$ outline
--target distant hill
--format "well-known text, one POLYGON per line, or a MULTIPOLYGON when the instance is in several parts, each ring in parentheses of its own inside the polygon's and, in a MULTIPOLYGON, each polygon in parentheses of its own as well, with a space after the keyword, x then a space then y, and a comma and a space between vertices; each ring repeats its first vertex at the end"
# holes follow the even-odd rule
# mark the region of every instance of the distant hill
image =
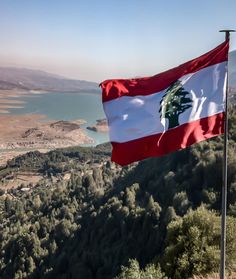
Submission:
POLYGON ((231 88, 235 88, 236 90, 236 50, 235 50, 231 52, 230 51, 229 58, 229 85, 231 88))
POLYGON ((4 90, 8 90, 19 89, 28 90, 28 88, 23 86, 22 85, 9 82, 1 80, 0 81, 0 89, 4 90))
POLYGON ((20 68, 4 67, 0 67, 0 89, 15 89, 38 90, 52 91, 71 92, 99 92, 99 88, 97 83, 81 80, 70 79, 38 70, 35 70, 20 68))

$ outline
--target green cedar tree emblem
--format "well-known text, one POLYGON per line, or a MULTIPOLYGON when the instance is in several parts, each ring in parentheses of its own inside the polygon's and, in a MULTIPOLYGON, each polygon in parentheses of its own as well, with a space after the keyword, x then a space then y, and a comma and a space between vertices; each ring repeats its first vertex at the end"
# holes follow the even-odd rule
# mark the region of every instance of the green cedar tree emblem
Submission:
POLYGON ((191 94, 187 91, 186 91, 181 83, 181 81, 177 80, 177 81, 170 85, 167 89, 164 96, 162 98, 160 102, 160 107, 159 112, 161 115, 161 120, 166 117, 169 121, 169 124, 168 129, 173 128, 179 126, 179 115, 183 113, 185 111, 192 106, 192 99, 187 96, 187 95, 191 94))

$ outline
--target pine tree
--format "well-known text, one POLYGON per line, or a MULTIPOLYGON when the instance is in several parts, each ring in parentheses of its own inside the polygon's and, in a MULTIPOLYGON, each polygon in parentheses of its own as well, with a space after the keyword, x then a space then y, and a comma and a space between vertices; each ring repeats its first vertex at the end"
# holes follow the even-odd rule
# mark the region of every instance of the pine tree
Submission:
POLYGON ((192 106, 190 103, 193 101, 188 97, 186 97, 189 93, 183 87, 181 83, 182 82, 178 80, 170 86, 167 90, 160 103, 160 107, 159 111, 161 114, 161 119, 166 118, 169 120, 169 124, 168 129, 176 127, 179 125, 179 115, 192 106))

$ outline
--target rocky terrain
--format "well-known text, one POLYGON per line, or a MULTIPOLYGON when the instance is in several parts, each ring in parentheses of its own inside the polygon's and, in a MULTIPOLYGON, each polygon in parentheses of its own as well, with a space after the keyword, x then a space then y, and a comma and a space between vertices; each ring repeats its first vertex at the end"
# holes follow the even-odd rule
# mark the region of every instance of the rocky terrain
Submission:
POLYGON ((39 115, 22 115, 18 116, 8 115, 0 115, 0 132, 1 136, 0 141, 0 148, 1 152, 0 165, 4 164, 8 160, 19 154, 21 154, 30 150, 51 150, 57 148, 72 146, 83 144, 93 143, 93 139, 89 138, 80 126, 86 122, 84 120, 70 121, 43 121, 45 116, 39 115))
POLYGON ((93 126, 88 126, 87 129, 95 132, 108 132, 108 124, 106 119, 98 119, 100 120, 96 120, 96 124, 93 126))

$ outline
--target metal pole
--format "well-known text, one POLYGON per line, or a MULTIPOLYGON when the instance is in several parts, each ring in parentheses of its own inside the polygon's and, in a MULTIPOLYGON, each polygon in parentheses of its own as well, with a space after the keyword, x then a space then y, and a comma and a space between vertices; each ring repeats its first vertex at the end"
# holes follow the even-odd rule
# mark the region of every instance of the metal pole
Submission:
MULTIPOLYGON (((225 108, 224 129, 224 139, 223 160, 223 173, 222 194, 222 200, 221 221, 221 243, 220 248, 221 252, 220 259, 220 279, 225 279, 225 266, 226 244, 226 221, 227 199, 227 166, 228 144, 228 68, 227 70, 226 89, 225 104, 225 108)), ((235 32, 235 30, 222 30, 219 32, 225 32, 225 39, 227 42, 230 38, 230 32, 235 32)))

